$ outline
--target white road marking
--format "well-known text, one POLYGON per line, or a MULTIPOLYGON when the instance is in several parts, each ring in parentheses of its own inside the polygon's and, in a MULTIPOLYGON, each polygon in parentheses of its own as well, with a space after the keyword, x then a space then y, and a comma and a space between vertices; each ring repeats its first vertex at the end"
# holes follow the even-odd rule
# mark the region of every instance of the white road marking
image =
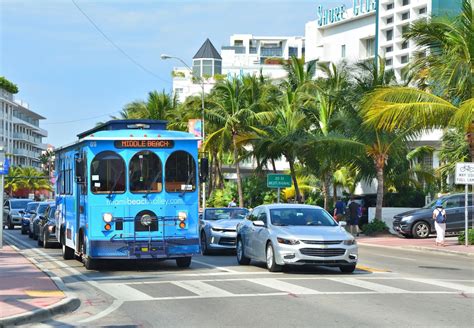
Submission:
POLYGON ((378 292, 379 293, 409 293, 409 291, 389 286, 379 284, 368 281, 363 280, 354 278, 327 278, 330 280, 334 281, 338 283, 343 283, 345 284, 362 288, 378 292))
POLYGON ((97 287, 101 290, 114 297, 115 299, 125 301, 132 301, 149 300, 153 298, 151 296, 125 284, 121 283, 100 284, 96 283, 93 285, 97 287))
POLYGON ((277 290, 283 291, 290 294, 318 294, 319 292, 315 290, 288 283, 277 279, 269 278, 264 278, 258 279, 246 279, 247 281, 277 290))
POLYGON ((420 261, 417 259, 415 259, 404 257, 391 256, 383 254, 371 253, 371 255, 380 256, 378 257, 382 257, 386 258, 385 257, 397 259, 411 261, 420 261))
POLYGON ((442 281, 434 279, 414 278, 405 278, 408 280, 414 281, 436 286, 441 287, 457 290, 467 293, 474 293, 474 287, 459 284, 451 282, 446 281, 442 281))
POLYGON ((187 290, 201 297, 221 297, 230 296, 234 295, 234 294, 201 281, 191 280, 189 281, 177 281, 171 282, 175 285, 179 287, 187 290))
POLYGON ((108 315, 118 309, 124 302, 120 300, 116 300, 114 301, 113 301, 112 305, 107 308, 107 309, 97 314, 85 319, 79 321, 79 323, 85 323, 94 321, 98 319, 100 319, 108 315))
POLYGON ((221 267, 210 264, 193 259, 192 258, 192 262, 199 264, 216 269, 227 272, 236 273, 240 272, 238 271, 237 271, 223 267, 221 267))

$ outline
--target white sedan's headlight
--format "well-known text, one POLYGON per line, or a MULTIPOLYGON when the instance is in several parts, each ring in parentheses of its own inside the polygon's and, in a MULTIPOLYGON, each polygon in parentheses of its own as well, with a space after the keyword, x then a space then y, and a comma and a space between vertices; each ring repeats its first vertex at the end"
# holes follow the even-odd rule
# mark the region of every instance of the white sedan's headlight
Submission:
POLYGON ((289 239, 278 237, 277 238, 278 243, 290 245, 295 245, 299 244, 299 241, 295 239, 289 239))
POLYGON ((225 230, 223 228, 213 227, 211 227, 211 230, 214 232, 222 232, 225 230))
POLYGON ((110 213, 104 213, 103 216, 103 221, 107 223, 108 223, 112 222, 113 218, 113 215, 110 213))
POLYGON ((354 239, 350 239, 348 240, 344 240, 344 245, 353 245, 357 244, 356 240, 354 239))

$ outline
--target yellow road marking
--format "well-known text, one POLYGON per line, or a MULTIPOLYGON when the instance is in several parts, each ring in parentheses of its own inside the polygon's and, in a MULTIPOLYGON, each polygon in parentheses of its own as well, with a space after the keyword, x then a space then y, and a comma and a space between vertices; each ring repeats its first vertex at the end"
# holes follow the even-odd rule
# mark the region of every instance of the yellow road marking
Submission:
POLYGON ((369 267, 362 265, 357 265, 356 268, 360 270, 371 272, 391 272, 390 270, 382 269, 378 269, 369 267))
POLYGON ((58 290, 25 290, 25 292, 28 296, 35 297, 63 297, 65 296, 63 292, 58 290))

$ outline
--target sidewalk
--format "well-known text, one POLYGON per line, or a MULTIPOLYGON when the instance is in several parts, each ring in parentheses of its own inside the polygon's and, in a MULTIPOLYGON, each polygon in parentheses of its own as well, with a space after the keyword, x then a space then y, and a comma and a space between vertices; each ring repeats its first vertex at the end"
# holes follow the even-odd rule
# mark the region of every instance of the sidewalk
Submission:
MULTIPOLYGON (((78 307, 79 301, 77 298, 69 297, 61 290, 58 287, 52 278, 31 262, 12 247, 8 245, 4 245, 0 252, 0 327, 31 322, 39 322, 57 314, 73 310, 78 307)), ((62 282, 59 278, 55 278, 60 286, 62 282)))
POLYGON ((412 249, 454 254, 469 256, 474 256, 474 245, 466 246, 458 244, 458 237, 449 237, 445 238, 445 247, 439 246, 435 246, 435 236, 429 238, 423 239, 406 238, 394 235, 386 235, 378 237, 372 237, 362 236, 357 238, 357 242, 361 245, 375 246, 391 248, 412 249))

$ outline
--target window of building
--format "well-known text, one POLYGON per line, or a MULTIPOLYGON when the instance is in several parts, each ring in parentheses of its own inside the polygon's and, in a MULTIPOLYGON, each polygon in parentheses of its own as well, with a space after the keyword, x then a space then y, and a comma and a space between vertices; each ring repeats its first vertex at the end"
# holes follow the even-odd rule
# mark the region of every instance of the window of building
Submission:
POLYGON ((393 62, 394 61, 390 58, 388 59, 386 59, 386 66, 392 66, 393 62))
POLYGON ((193 60, 193 76, 196 77, 201 77, 201 64, 202 66, 201 60, 193 60))
POLYGON ((257 47, 253 46, 252 45, 249 49, 249 53, 252 54, 257 54, 257 47))
POLYGON ((214 60, 214 75, 218 74, 222 74, 222 64, 221 60, 214 60))
POLYGON ((288 53, 289 57, 295 56, 293 57, 298 57, 298 48, 296 47, 289 47, 288 53))
POLYGON ((346 57, 346 45, 344 44, 345 45, 341 45, 341 57, 344 58, 346 57))
POLYGON ((270 57, 281 57, 282 55, 282 48, 280 47, 268 47, 264 46, 266 47, 261 47, 261 56, 270 57))
POLYGON ((409 59, 409 56, 408 55, 405 55, 401 56, 401 63, 403 64, 408 63, 409 59))
POLYGON ((427 12, 427 8, 425 7, 421 8, 420 8, 418 12, 419 12, 420 15, 428 13, 427 12))
POLYGON ((403 27, 402 25, 401 33, 402 31, 402 36, 406 34, 407 33, 409 29, 409 25, 404 25, 403 27))
POLYGON ((403 0, 402 2, 402 6, 405 6, 409 4, 410 2, 410 0, 403 0))
POLYGON ((394 8, 394 3, 390 3, 386 5, 386 10, 390 10, 394 8))
POLYGON ((389 46, 385 48, 385 52, 388 53, 392 52, 393 51, 393 47, 391 46, 389 46))
POLYGON ((203 60, 202 63, 202 75, 205 76, 212 76, 213 74, 213 65, 212 67, 213 61, 211 60, 203 60))
POLYGON ((90 170, 91 178, 91 190, 94 194, 115 193, 121 193, 125 192, 125 163, 122 157, 113 151, 105 151, 96 155, 92 161, 90 170))
POLYGON ((243 46, 243 40, 234 40, 234 46, 243 46))
POLYGON ((140 151, 131 158, 129 165, 129 186, 131 193, 139 193, 162 192, 162 164, 160 158, 154 153, 150 151, 140 151))
POLYGON ((366 39, 365 42, 366 51, 367 57, 370 57, 375 55, 375 39, 373 38, 369 39, 366 39))
POLYGON ((167 192, 190 192, 196 190, 196 165, 192 155, 184 151, 177 151, 172 153, 166 162, 165 169, 165 188, 167 192))
POLYGON ((409 42, 408 41, 404 41, 403 43, 402 41, 401 48, 403 49, 407 49, 409 45, 409 42))
POLYGON ((393 16, 390 17, 386 19, 386 24, 390 24, 393 23, 393 16))
POLYGON ((410 13, 408 12, 404 12, 406 13, 402 13, 401 18, 402 20, 406 20, 410 18, 410 13))
POLYGON ((389 29, 391 30, 388 30, 384 33, 386 33, 386 39, 387 41, 391 41, 393 38, 393 29, 389 29))
POLYGON ((425 169, 426 168, 432 169, 433 167, 433 155, 431 154, 426 154, 423 156, 422 165, 425 169))

